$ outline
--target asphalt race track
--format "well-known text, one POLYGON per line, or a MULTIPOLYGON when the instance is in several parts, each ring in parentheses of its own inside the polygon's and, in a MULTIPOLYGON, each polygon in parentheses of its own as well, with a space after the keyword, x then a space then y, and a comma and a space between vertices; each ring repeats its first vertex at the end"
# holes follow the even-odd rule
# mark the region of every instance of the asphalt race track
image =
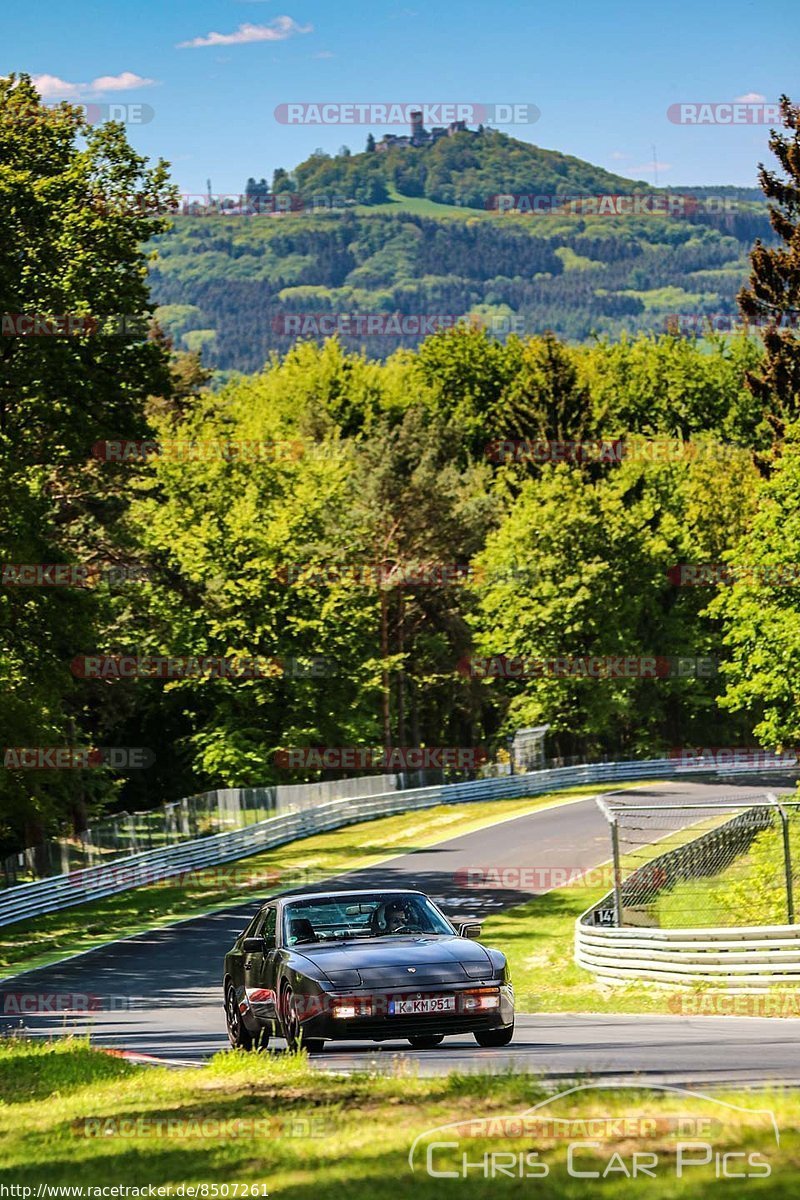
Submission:
MULTIPOLYGON (((414 1051, 402 1040, 380 1044, 332 1043, 313 1061, 323 1070, 394 1070, 398 1058, 417 1060, 420 1074, 459 1070, 520 1069, 567 1079, 584 1072, 598 1079, 690 1084, 778 1080, 800 1082, 800 1041, 797 1023, 788 1019, 718 1017, 554 1015, 518 1014, 514 1042, 504 1049, 479 1049, 469 1035, 449 1039, 436 1050, 414 1051)), ((251 902, 114 943, 60 964, 19 975, 3 982, 3 993, 89 996, 89 1003, 74 1002, 84 1012, 55 1012, 34 1016, 2 1015, 2 1031, 23 1030, 30 1036, 91 1032, 94 1043, 184 1064, 198 1063, 227 1045, 220 982, 223 955, 263 898, 255 896, 251 902)), ((592 798, 510 820, 336 879, 334 887, 413 886, 430 893, 454 918, 481 915, 520 903, 546 889, 546 869, 562 867, 572 872, 600 864, 609 858, 608 829, 592 798), (480 891, 463 887, 464 871, 477 867, 530 869, 518 889, 480 891)), ((740 782, 666 782, 638 788, 634 795, 644 802, 731 800, 778 788, 778 780, 740 782)))

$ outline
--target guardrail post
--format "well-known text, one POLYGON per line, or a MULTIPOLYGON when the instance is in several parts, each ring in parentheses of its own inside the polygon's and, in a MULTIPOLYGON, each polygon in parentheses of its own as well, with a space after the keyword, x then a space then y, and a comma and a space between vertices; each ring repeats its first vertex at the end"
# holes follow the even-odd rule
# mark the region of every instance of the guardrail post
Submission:
POLYGON ((785 809, 778 801, 774 794, 768 794, 767 798, 773 802, 779 813, 782 825, 787 912, 788 924, 795 925, 792 866, 791 850, 789 837, 788 816, 785 809))

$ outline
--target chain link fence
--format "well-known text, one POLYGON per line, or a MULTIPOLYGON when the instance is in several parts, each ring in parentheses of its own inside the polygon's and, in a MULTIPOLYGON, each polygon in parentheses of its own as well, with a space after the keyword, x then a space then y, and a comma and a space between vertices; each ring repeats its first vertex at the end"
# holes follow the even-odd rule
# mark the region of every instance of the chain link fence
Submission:
POLYGON ((795 924, 795 898, 800 870, 800 801, 762 793, 731 801, 649 805, 623 801, 597 801, 609 821, 615 890, 593 911, 593 924, 654 927, 667 929, 795 924))
POLYGON ((75 838, 55 838, 7 857, 2 861, 3 875, 0 885, 9 886, 73 872, 146 851, 244 828, 274 816, 305 811, 332 800, 353 798, 410 787, 431 786, 441 782, 442 771, 427 770, 402 774, 378 775, 293 785, 219 789, 200 794, 147 811, 120 814, 99 821, 75 838))

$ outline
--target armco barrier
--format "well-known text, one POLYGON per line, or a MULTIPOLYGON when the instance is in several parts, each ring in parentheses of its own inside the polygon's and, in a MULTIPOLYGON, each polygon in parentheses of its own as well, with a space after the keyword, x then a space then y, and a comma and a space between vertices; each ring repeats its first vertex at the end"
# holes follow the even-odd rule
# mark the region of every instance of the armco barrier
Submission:
POLYGON ((575 959, 578 965, 594 973, 599 982, 616 985, 643 982, 656 987, 711 985, 728 990, 762 991, 777 984, 800 984, 800 927, 792 925, 695 929, 614 928, 587 925, 580 918, 576 924, 575 959))
POLYGON ((0 890, 0 926, 92 901, 188 871, 232 861, 311 835, 364 820, 442 804, 525 797, 587 784, 674 777, 681 774, 718 774, 716 765, 701 767, 681 764, 672 759, 578 765, 496 778, 372 795, 328 802, 303 811, 276 816, 240 829, 113 860, 97 866, 0 890))

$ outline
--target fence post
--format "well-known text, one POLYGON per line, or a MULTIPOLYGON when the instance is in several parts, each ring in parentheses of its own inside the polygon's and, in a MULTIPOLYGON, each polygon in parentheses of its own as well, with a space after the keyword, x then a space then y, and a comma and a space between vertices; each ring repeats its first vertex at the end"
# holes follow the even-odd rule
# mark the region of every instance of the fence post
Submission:
POLYGON ((622 926, 623 908, 622 910, 621 872, 618 823, 615 813, 611 818, 610 826, 613 862, 615 922, 618 928, 622 926))
POLYGON ((788 924, 793 925, 795 921, 791 851, 790 844, 788 822, 788 816, 784 808, 778 801, 774 794, 768 794, 768 798, 774 803, 780 815, 782 825, 784 862, 788 924))
POLYGON ((613 866, 615 923, 617 927, 621 927, 623 914, 622 897, 622 881, 619 842, 618 819, 617 815, 603 796, 599 796, 594 798, 598 807, 605 817, 609 824, 611 841, 613 866))

